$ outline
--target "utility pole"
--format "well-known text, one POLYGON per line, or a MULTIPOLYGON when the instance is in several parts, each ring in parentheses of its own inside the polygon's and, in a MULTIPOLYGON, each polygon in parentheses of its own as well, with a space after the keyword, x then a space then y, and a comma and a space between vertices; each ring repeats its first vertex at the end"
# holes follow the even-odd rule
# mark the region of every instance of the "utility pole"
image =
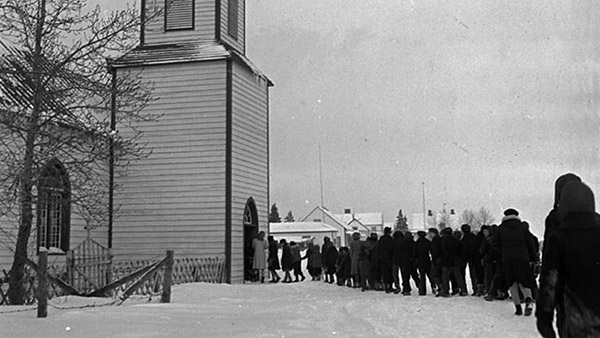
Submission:
POLYGON ((425 184, 426 183, 422 182, 422 200, 423 206, 422 204, 423 210, 423 218, 424 230, 428 229, 427 228, 426 219, 426 211, 425 194, 425 184))

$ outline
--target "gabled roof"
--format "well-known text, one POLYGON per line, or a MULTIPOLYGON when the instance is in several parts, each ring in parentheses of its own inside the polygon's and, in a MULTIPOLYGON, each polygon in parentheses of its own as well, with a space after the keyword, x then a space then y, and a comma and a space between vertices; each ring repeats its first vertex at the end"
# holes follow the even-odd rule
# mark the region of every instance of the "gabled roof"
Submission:
POLYGON ((191 62, 195 62, 219 60, 234 58, 241 62, 256 75, 266 80, 269 86, 273 85, 269 78, 264 74, 249 60, 244 55, 240 54, 217 41, 213 40, 204 42, 173 44, 167 44, 148 46, 138 46, 125 54, 114 60, 109 60, 109 65, 116 68, 157 65, 191 62))
POLYGON ((274 223, 269 223, 269 233, 277 234, 282 233, 312 232, 337 232, 337 229, 331 226, 321 222, 278 222, 274 223))
POLYGON ((301 222, 305 222, 312 213, 316 211, 319 211, 323 213, 329 217, 340 226, 347 230, 353 230, 349 227, 348 227, 347 223, 345 223, 325 208, 320 206, 316 206, 318 207, 313 208, 308 214, 301 219, 301 222))
POLYGON ((350 223, 353 219, 359 220, 363 224, 367 226, 376 225, 383 225, 383 213, 353 213, 355 214, 347 213, 344 214, 335 214, 336 217, 346 224, 350 223))

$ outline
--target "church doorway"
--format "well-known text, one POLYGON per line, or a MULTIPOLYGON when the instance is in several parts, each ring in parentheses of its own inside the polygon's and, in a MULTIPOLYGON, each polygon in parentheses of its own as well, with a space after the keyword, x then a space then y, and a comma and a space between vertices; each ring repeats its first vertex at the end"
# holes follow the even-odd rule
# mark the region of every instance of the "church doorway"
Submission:
POLYGON ((253 257, 254 251, 252 245, 253 238, 257 238, 258 232, 258 215, 255 202, 254 202, 253 198, 249 198, 246 204, 243 217, 244 237, 244 281, 255 281, 258 277, 253 270, 253 257))

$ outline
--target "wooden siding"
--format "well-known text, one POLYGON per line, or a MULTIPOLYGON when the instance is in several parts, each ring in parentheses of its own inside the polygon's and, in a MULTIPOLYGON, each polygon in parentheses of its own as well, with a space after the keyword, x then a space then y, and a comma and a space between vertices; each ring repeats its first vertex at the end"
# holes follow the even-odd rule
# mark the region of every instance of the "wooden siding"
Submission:
POLYGON ((236 40, 228 34, 228 17, 229 19, 228 10, 228 0, 221 0, 221 17, 220 30, 221 34, 220 39, 228 45, 230 46, 241 54, 245 54, 245 35, 246 37, 245 28, 245 0, 238 0, 239 5, 238 18, 238 35, 236 40))
MULTIPOLYGON (((143 79, 154 82, 154 96, 159 99, 146 108, 148 112, 163 114, 157 123, 144 123, 140 126, 144 133, 142 139, 153 152, 149 157, 131 164, 129 173, 124 177, 115 177, 119 188, 115 195, 115 203, 119 208, 114 224, 113 249, 116 260, 147 258, 163 255, 166 250, 175 250, 175 256, 225 255, 224 231, 225 211, 226 77, 226 60, 218 61, 173 64, 147 67, 142 72, 143 79)), ((128 132, 123 128, 121 132, 128 132)))
POLYGON ((259 230, 268 231, 269 192, 268 187, 269 176, 268 167, 268 110, 267 83, 262 79, 256 76, 240 63, 234 61, 233 65, 232 122, 232 271, 232 282, 241 282, 243 278, 243 213, 248 198, 252 197, 256 204, 259 221, 259 230))
MULTIPOLYGON (((197 42, 209 40, 214 40, 215 34, 215 0, 195 0, 194 29, 190 30, 183 30, 165 31, 164 13, 158 15, 147 23, 144 28, 144 45, 170 44, 177 43, 182 43, 197 42)), ((155 1, 146 1, 147 13, 153 11, 151 6, 155 6, 163 11, 165 2, 164 0, 157 0, 155 1)))

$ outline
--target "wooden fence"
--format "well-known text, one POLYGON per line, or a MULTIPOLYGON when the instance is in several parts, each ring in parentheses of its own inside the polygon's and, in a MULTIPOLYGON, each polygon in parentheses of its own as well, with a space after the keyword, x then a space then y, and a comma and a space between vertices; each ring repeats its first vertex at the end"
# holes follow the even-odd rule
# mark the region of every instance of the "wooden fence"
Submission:
MULTIPOLYGON (((31 305, 36 303, 36 294, 38 289, 36 275, 33 267, 29 265, 25 265, 25 274, 23 287, 25 292, 25 305, 31 305)), ((2 275, 0 278, 0 305, 9 305, 7 294, 9 286, 9 274, 6 270, 2 270, 2 275)), ((48 274, 55 277, 60 278, 65 276, 66 272, 65 266, 52 265, 47 267, 48 274)), ((48 296, 51 298, 64 295, 64 291, 53 283, 48 284, 48 296)))
MULTIPOLYGON (((157 295, 163 293, 164 275, 164 269, 154 269, 155 271, 141 282, 137 279, 151 268, 162 262, 147 260, 135 260, 110 263, 111 270, 107 271, 102 267, 93 268, 91 263, 95 260, 87 260, 87 265, 79 265, 78 269, 69 270, 69 266, 48 266, 49 281, 48 286, 48 299, 67 294, 74 294, 86 296, 101 296, 120 297, 127 292, 131 294, 148 296, 157 295), (106 286, 123 280, 127 282, 100 294, 96 291, 103 290, 106 286), (111 277, 107 282, 97 285, 91 281, 93 277, 104 278, 105 274, 111 277), (138 281, 140 285, 135 285, 138 281), (74 282, 70 281, 75 278, 74 282)), ((172 270, 172 285, 197 282, 222 283, 225 279, 225 257, 197 257, 195 258, 175 258, 172 270)), ((26 305, 36 304, 37 281, 34 263, 30 261, 26 267, 25 289, 26 293, 26 305)), ((8 288, 9 277, 7 272, 3 270, 3 275, 0 279, 0 305, 9 305, 6 295, 8 288)), ((104 260, 97 260, 97 264, 107 264, 104 260)))

